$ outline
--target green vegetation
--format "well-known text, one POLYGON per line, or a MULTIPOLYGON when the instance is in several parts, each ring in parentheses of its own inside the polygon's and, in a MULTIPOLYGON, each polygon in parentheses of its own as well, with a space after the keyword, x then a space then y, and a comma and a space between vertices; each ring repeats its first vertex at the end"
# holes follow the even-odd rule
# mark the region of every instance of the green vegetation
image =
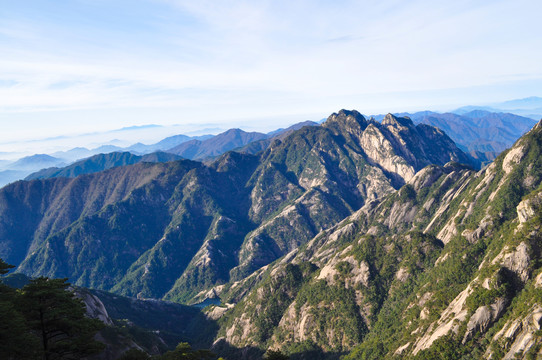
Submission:
POLYGON ((269 350, 268 349, 264 356, 264 360, 288 360, 289 358, 289 356, 285 355, 279 351, 269 350))
MULTIPOLYGON (((103 345, 92 338, 103 325, 100 321, 85 317, 85 305, 71 292, 67 290, 69 285, 65 279, 50 279, 41 277, 32 280, 20 290, 15 290, 0 283, 0 312, 2 316, 2 327, 0 327, 0 355, 6 359, 68 359, 79 358, 97 353, 102 350, 103 345)), ((0 260, 0 274, 5 274, 11 266, 0 260)))
POLYGON ((321 347, 326 350, 335 350, 342 351, 346 348, 360 342, 367 331, 367 327, 363 319, 360 314, 360 310, 356 303, 355 294, 354 289, 347 289, 342 285, 328 286, 324 280, 320 280, 313 283, 308 284, 302 288, 297 297, 295 309, 299 317, 300 311, 303 306, 308 307, 308 311, 314 323, 312 328, 312 340, 321 347), (331 323, 335 329, 334 336, 330 336, 324 331, 331 323))
MULTIPOLYGON (((229 153, 207 165, 186 160, 160 164, 140 164, 67 179, 60 178, 17 183, 0 190, 0 250, 28 276, 68 277, 75 283, 134 297, 166 299, 189 304, 219 296, 224 307, 209 310, 209 318, 192 309, 102 295, 116 326, 102 329, 101 336, 117 346, 133 341, 158 358, 159 353, 171 349, 163 358, 210 358, 209 352, 191 349, 207 347, 221 336, 228 355, 242 353, 258 360, 268 348, 294 359, 377 359, 393 357, 463 359, 506 354, 515 339, 506 340, 498 331, 529 316, 541 302, 540 287, 533 283, 542 266, 540 239, 542 175, 542 130, 537 128, 519 141, 515 159, 504 153, 488 168, 478 173, 457 163, 443 164, 463 156, 445 135, 427 126, 415 126, 409 119, 387 116, 384 125, 367 121, 357 112, 341 111, 322 126, 302 129, 274 142, 257 156, 229 153), (407 184, 382 161, 390 158, 416 169, 435 162, 407 184), (501 310, 483 324, 468 324, 477 308, 494 304, 500 298, 501 310), (421 337, 427 338, 449 321, 450 331, 413 357, 413 350, 421 337), (383 142, 390 145, 367 150, 367 146, 383 142), (520 223, 517 206, 523 201, 520 223), (155 335, 148 329, 161 329, 155 335)), ((25 278, 10 278, 23 289, 18 291, 4 286, 0 298, 0 313, 12 331, 0 330, 10 342, 1 348, 7 358, 30 356, 27 349, 64 349, 53 339, 43 342, 35 311, 21 312, 20 305, 39 310, 39 300, 31 295, 52 286, 56 301, 70 303, 63 280, 34 279, 25 285, 25 278), (15 345, 24 342, 32 345, 25 347, 15 345)), ((541 344, 540 333, 533 332, 534 346, 526 356, 535 356, 541 344)), ((66 315, 80 312, 69 306, 52 310, 66 315)), ((133 350, 124 357, 143 358, 148 355, 133 350)), ((85 329, 73 325, 74 333, 87 334, 85 329)))
POLYGON ((167 352, 161 356, 158 357, 158 360, 200 360, 211 359, 216 358, 214 354, 207 350, 195 350, 187 343, 179 343, 174 350, 167 352))

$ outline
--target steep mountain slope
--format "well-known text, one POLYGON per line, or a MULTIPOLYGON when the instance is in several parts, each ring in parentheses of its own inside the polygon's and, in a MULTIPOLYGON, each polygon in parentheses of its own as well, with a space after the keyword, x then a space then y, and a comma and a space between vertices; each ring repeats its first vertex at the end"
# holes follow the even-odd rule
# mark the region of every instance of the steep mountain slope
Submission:
POLYGON ((184 160, 159 164, 141 163, 72 178, 58 178, 17 182, 0 190, 0 256, 26 274, 68 277, 75 284, 113 291, 125 295, 168 299, 185 302, 196 302, 220 293, 217 289, 207 292, 215 286, 243 279, 288 253, 306 245, 315 235, 331 227, 369 202, 383 197, 413 178, 417 171, 432 163, 443 165, 450 160, 465 162, 471 161, 442 131, 423 124, 415 126, 409 119, 388 115, 382 123, 367 120, 357 112, 344 110, 330 116, 323 126, 304 127, 273 143, 257 156, 232 152, 225 154, 210 165, 184 160))
POLYGON ((84 174, 94 173, 106 170, 114 167, 130 165, 140 162, 167 162, 181 159, 181 157, 173 154, 162 152, 156 152, 141 156, 135 155, 129 152, 110 152, 112 153, 100 154, 81 160, 62 168, 55 167, 47 168, 31 174, 26 177, 25 180, 43 179, 57 177, 67 177, 72 178, 84 174))
POLYGON ((500 155, 492 165, 478 172, 452 162, 443 167, 431 165, 418 172, 399 191, 367 203, 359 210, 336 225, 321 232, 304 245, 238 282, 214 289, 224 302, 237 304, 224 312, 216 348, 236 347, 279 348, 296 358, 313 357, 334 358, 350 352, 346 359, 414 358, 421 359, 535 358, 542 355, 542 284, 541 231, 542 216, 542 121, 509 150, 500 155))
POLYGON ((245 153, 252 154, 256 154, 268 148, 273 141, 278 139, 282 140, 295 131, 300 129, 306 126, 317 126, 320 124, 312 121, 305 121, 303 122, 297 123, 287 128, 281 128, 266 134, 267 136, 265 139, 254 141, 244 146, 234 149, 235 151, 245 153))

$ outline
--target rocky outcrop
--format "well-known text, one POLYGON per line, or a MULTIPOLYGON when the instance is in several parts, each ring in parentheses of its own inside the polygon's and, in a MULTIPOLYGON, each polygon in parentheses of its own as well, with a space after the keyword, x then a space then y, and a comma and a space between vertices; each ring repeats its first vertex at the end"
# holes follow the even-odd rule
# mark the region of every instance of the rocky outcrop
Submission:
POLYGON ((507 174, 508 174, 512 171, 514 166, 519 163, 525 154, 525 150, 523 146, 521 145, 516 145, 516 146, 509 150, 503 160, 502 167, 503 171, 507 174))
POLYGON ((503 312, 506 307, 508 300, 503 298, 500 298, 493 304, 489 306, 482 306, 477 309, 476 310, 469 320, 467 324, 467 328, 463 338, 462 343, 465 344, 468 340, 472 339, 477 332, 485 333, 490 326, 497 320, 499 319, 503 312))
MULTIPOLYGON (((493 336, 493 341, 503 344, 508 344, 503 359, 508 360, 520 358, 524 358, 525 354, 541 339, 537 339, 536 332, 541 330, 542 326, 542 307, 538 304, 532 307, 526 316, 522 318, 511 320, 506 323, 500 331, 493 336)), ((488 350, 485 355, 489 358, 493 358, 491 349, 488 350)), ((538 356, 542 355, 539 351, 538 356)))
POLYGON ((535 217, 536 213, 542 206, 542 192, 523 200, 519 203, 516 209, 519 221, 522 224, 526 222, 535 217))
POLYGON ((525 242, 521 242, 515 249, 510 249, 507 245, 492 262, 492 264, 500 264, 508 269, 512 271, 524 282, 528 280, 530 275, 529 270, 530 263, 531 259, 529 247, 525 242))
POLYGON ((353 256, 347 256, 343 258, 336 257, 322 268, 317 279, 323 279, 331 284, 335 284, 341 274, 338 267, 341 262, 349 264, 349 271, 347 275, 345 284, 346 288, 355 287, 358 283, 367 286, 370 275, 369 267, 365 261, 358 262, 353 256))
POLYGON ((416 172, 415 168, 404 158, 398 155, 391 141, 387 139, 385 135, 381 131, 375 124, 370 124, 364 132, 361 138, 361 146, 371 162, 380 166, 387 171, 397 176, 404 182, 410 180, 416 172))
POLYGON ((104 305, 102 301, 96 296, 86 290, 77 288, 75 291, 75 295, 83 301, 85 305, 86 309, 86 313, 88 317, 102 321, 106 325, 113 326, 113 321, 109 316, 107 310, 104 305))
POLYGON ((415 346, 412 353, 415 355, 422 350, 429 348, 436 340, 452 332, 456 334, 459 329, 460 323, 466 320, 468 315, 468 311, 465 307, 466 300, 472 292, 472 288, 470 285, 458 295, 456 297, 441 314, 439 320, 435 323, 431 324, 425 334, 416 341, 415 346))
POLYGON ((212 320, 218 320, 228 312, 228 310, 232 309, 235 305, 233 304, 226 303, 225 306, 214 306, 211 310, 206 313, 207 318, 211 319, 212 320))
POLYGON ((426 187, 430 187, 434 182, 444 174, 444 170, 440 167, 436 166, 431 166, 431 165, 424 168, 418 172, 416 174, 413 178, 408 181, 409 184, 413 186, 414 190, 417 192, 426 187))
POLYGON ((250 345, 254 343, 250 339, 250 335, 255 333, 255 329, 254 325, 251 320, 245 312, 240 317, 236 319, 233 325, 226 330, 225 339, 228 343, 233 344, 239 344, 250 345))

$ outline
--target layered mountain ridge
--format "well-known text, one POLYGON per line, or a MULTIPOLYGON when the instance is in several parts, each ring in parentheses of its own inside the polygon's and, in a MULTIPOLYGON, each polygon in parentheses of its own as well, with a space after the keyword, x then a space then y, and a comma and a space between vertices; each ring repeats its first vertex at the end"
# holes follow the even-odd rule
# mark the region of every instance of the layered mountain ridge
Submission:
POLYGON ((64 177, 73 178, 83 174, 93 173, 103 171, 114 167, 130 165, 141 162, 167 162, 181 159, 181 157, 173 154, 159 151, 140 156, 127 152, 114 152, 102 154, 98 154, 82 160, 77 161, 67 166, 61 168, 57 167, 46 168, 37 172, 31 174, 23 180, 31 180, 58 177, 64 177))
POLYGON ((33 276, 69 277, 75 284, 135 297, 165 299, 191 304, 217 297, 226 305, 208 308, 207 318, 218 324, 213 349, 232 358, 258 359, 266 348, 279 349, 295 358, 359 359, 404 358, 510 358, 542 355, 542 302, 540 241, 542 160, 542 121, 483 170, 442 131, 426 124, 415 125, 410 118, 386 115, 381 122, 366 119, 359 112, 343 110, 331 115, 322 126, 306 126, 268 143, 260 153, 228 152, 209 164, 186 160, 157 163, 144 162, 71 178, 56 178, 17 182, 0 190, 0 257, 18 266, 17 271, 33 276))
POLYGON ((0 228, 2 243, 0 256, 7 261, 18 265, 18 270, 29 275, 67 276, 77 285, 115 291, 126 295, 189 301, 196 294, 214 285, 240 279, 304 244, 315 235, 358 209, 368 200, 377 199, 405 183, 422 167, 435 162, 442 165, 449 161, 470 161, 447 136, 437 129, 423 125, 416 126, 408 119, 389 116, 381 123, 368 121, 358 112, 344 110, 330 116, 322 127, 306 127, 270 144, 267 150, 258 155, 227 153, 208 166, 186 160, 155 164, 141 163, 69 179, 61 178, 17 182, 0 190, 2 209, 0 228))
MULTIPOLYGON (((408 113, 400 113, 395 115, 400 116, 409 116, 416 123, 423 123, 440 128, 448 134, 458 145, 463 150, 486 164, 494 160, 497 155, 501 152, 512 146, 515 141, 529 130, 536 124, 535 120, 509 113, 497 112, 491 112, 483 110, 471 110, 458 113, 440 113, 429 111, 416 112, 412 114, 408 113)), ((384 115, 375 117, 380 120, 384 115)))
POLYGON ((488 358, 495 359, 536 358, 542 355, 542 337, 540 333, 542 314, 541 254, 540 249, 542 165, 539 154, 542 149, 542 121, 488 167, 478 172, 460 165, 429 166, 420 171, 398 191, 388 196, 366 203, 362 208, 333 227, 321 232, 307 243, 244 281, 219 290, 222 301, 237 304, 224 315, 215 347, 219 349, 225 344, 244 347, 276 348, 301 359, 306 355, 331 359, 347 354, 345 359, 377 359, 386 358, 441 359, 488 358))

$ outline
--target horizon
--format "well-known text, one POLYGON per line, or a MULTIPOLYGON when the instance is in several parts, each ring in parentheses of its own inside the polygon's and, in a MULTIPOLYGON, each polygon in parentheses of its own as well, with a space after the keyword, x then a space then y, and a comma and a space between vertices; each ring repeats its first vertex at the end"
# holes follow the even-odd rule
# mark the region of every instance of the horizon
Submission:
MULTIPOLYGON (((148 145, 154 144, 166 138, 178 135, 183 135, 194 137, 205 135, 216 135, 235 128, 248 132, 268 133, 282 128, 286 128, 301 122, 310 121, 321 123, 326 120, 328 116, 341 110, 337 109, 319 118, 304 119, 292 117, 285 117, 282 122, 271 122, 255 125, 245 120, 231 123, 195 123, 164 125, 158 124, 150 124, 132 125, 105 131, 97 130, 93 132, 67 133, 41 138, 24 138, 8 141, 0 141, 0 161, 14 161, 32 155, 46 154, 51 155, 72 150, 78 148, 84 148, 90 150, 105 146, 117 146, 122 150, 138 143, 148 145)), ((472 108, 467 111, 478 110, 500 113, 509 113, 520 116, 525 115, 517 112, 491 107, 490 105, 498 106, 498 103, 490 103, 483 105, 465 105, 453 109, 440 111, 425 109, 410 111, 394 111, 370 114, 353 108, 344 110, 356 110, 368 119, 372 117, 381 117, 388 113, 397 114, 415 114, 419 112, 452 113, 465 108, 472 108)), ((508 100, 500 104, 515 103, 520 103, 530 100, 535 100, 537 104, 542 104, 542 97, 532 96, 526 98, 508 100)), ((523 116, 537 122, 541 120, 532 116, 523 116)), ((534 110, 541 111, 540 107, 534 110)))
MULTIPOLYGON (((265 125, 255 126, 245 122, 234 124, 229 128, 219 123, 183 124, 164 125, 154 124, 146 124, 131 126, 105 131, 98 131, 86 133, 65 134, 56 136, 33 139, 22 139, 0 143, 0 161, 12 161, 33 155, 47 154, 52 155, 80 148, 91 150, 105 146, 115 146, 122 150, 137 144, 151 145, 172 136, 183 135, 194 137, 205 135, 217 135, 232 129, 240 129, 246 132, 253 132, 268 133, 306 121, 311 121, 322 124, 328 116, 341 110, 355 110, 359 112, 358 109, 338 109, 323 117, 316 119, 294 119, 290 122, 286 122, 276 127, 271 122, 265 125), (114 138, 115 135, 121 135, 114 138)), ((520 116, 520 114, 486 105, 477 106, 473 105, 467 105, 448 111, 422 110, 389 112, 374 114, 360 112, 367 119, 374 117, 378 119, 389 113, 413 115, 420 112, 449 113, 459 114, 458 111, 467 108, 472 108, 467 111, 483 111, 499 113, 509 113, 520 116)), ((542 102, 542 97, 531 96, 526 98, 509 100, 503 103, 519 103, 529 100, 536 100, 537 104, 542 102)), ((535 123, 542 120, 533 117, 523 116, 530 119, 535 123)), ((490 105, 499 105, 495 102, 490 105)))

